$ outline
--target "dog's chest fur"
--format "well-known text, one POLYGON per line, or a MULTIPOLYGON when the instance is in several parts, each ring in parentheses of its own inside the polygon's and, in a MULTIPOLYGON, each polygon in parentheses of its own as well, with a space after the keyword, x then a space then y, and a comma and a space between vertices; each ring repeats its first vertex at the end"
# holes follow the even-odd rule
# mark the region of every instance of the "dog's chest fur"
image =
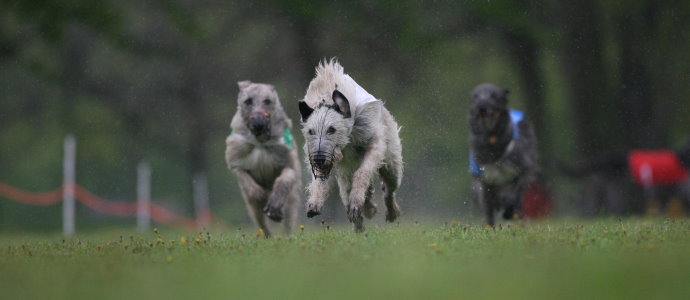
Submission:
POLYGON ((268 149, 271 147, 282 147, 278 145, 251 145, 251 149, 242 157, 234 163, 237 167, 245 170, 261 185, 265 187, 270 187, 277 176, 279 176, 280 172, 285 166, 287 162, 286 157, 288 155, 276 155, 279 153, 284 153, 287 151, 282 151, 276 152, 275 149, 268 149))
POLYGON ((520 175, 521 169, 513 162, 509 160, 502 160, 489 164, 481 166, 480 168, 482 172, 481 181, 493 185, 501 185, 506 184, 514 180, 520 175))

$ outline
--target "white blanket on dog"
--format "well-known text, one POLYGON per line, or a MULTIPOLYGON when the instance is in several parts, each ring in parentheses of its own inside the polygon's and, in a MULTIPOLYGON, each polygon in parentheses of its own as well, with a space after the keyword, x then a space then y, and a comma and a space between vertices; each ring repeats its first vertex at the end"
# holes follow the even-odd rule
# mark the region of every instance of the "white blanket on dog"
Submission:
POLYGON ((355 93, 354 98, 352 101, 352 106, 353 108, 367 103, 377 101, 377 99, 360 86, 353 78, 346 74, 344 76, 348 82, 350 82, 355 88, 355 93))

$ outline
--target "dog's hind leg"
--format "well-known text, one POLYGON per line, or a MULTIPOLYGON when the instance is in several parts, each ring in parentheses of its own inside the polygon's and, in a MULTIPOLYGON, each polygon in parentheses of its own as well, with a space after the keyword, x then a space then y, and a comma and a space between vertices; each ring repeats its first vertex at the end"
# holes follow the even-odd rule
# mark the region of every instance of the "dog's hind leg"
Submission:
POLYGON ((516 217, 515 209, 514 205, 510 204, 508 206, 507 204, 504 210, 502 216, 504 220, 510 220, 516 217))
POLYGON ((399 186, 401 181, 402 171, 402 165, 394 163, 390 165, 386 165, 378 170, 381 176, 384 195, 384 201, 387 209, 386 216, 386 222, 393 222, 400 216, 401 212, 395 198, 395 193, 399 186))
POLYGON ((500 199, 505 199, 504 205, 505 207, 502 216, 503 219, 506 220, 518 219, 522 217, 522 200, 524 193, 525 189, 525 185, 519 183, 519 185, 509 188, 503 190, 499 195, 500 199))

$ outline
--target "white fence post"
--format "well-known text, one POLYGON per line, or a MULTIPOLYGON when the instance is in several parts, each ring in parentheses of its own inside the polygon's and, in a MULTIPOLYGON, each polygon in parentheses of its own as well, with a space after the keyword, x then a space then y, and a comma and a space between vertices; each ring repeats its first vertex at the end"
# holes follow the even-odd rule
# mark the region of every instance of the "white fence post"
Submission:
POLYGON ((76 138, 72 135, 68 135, 64 141, 63 181, 63 234, 66 236, 72 236, 75 231, 75 182, 76 172, 75 168, 76 158, 76 138))
POLYGON ((151 176, 151 170, 150 166, 147 162, 141 161, 137 167, 137 227, 140 233, 148 232, 150 225, 150 202, 151 184, 150 180, 151 176))
POLYGON ((201 230, 208 227, 210 222, 209 195, 208 188, 208 181, 206 175, 203 173, 198 173, 193 176, 193 198, 195 207, 196 221, 198 229, 201 230))

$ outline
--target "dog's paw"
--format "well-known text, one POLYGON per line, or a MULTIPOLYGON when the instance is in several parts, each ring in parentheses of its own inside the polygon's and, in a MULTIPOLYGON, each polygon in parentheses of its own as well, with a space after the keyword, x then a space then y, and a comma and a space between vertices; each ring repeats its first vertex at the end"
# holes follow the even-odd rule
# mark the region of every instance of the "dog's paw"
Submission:
POLYGON ((386 216, 386 221, 391 223, 395 221, 401 214, 400 208, 399 208, 397 204, 394 203, 392 206, 387 209, 386 216))
POLYGON ((365 231, 365 227, 363 223, 364 222, 359 222, 361 223, 354 223, 353 226, 355 232, 357 233, 361 233, 365 231))
POLYGON ((308 203, 307 206, 307 216, 308 218, 312 218, 316 216, 320 215, 321 207, 321 205, 314 204, 312 203, 308 203))
POLYGON ((283 213, 281 207, 276 206, 272 205, 269 203, 264 207, 263 212, 268 218, 276 222, 280 222, 283 218, 283 213))
POLYGON ((394 222, 400 215, 402 213, 398 210, 388 210, 386 214, 386 221, 391 223, 394 222))
POLYGON ((375 204, 373 202, 369 201, 365 201, 364 205, 364 209, 363 213, 364 215, 367 219, 371 219, 377 212, 377 208, 375 204))
POLYGON ((347 212, 349 221, 355 224, 356 225, 361 224, 363 221, 362 211, 362 207, 357 205, 350 205, 348 206, 348 210, 347 212))

